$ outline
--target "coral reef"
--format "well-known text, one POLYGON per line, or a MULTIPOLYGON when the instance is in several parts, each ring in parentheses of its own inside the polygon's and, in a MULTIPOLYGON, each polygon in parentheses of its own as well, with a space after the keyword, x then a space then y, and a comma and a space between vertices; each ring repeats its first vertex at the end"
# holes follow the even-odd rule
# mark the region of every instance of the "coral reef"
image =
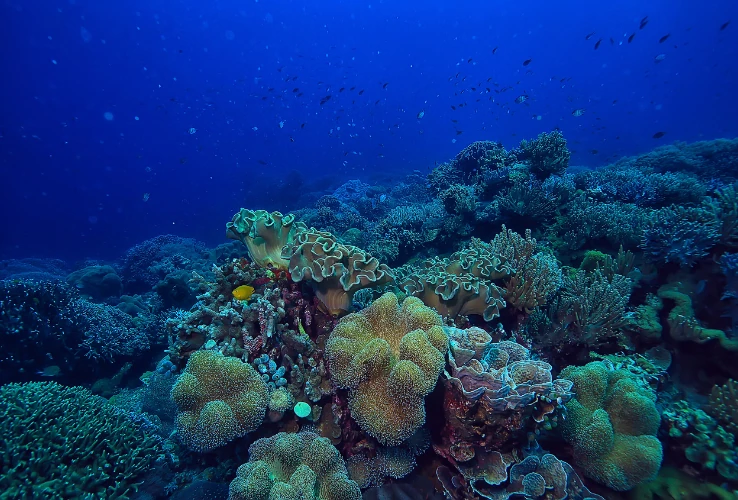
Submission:
POLYGON ((386 293, 365 309, 342 318, 332 332, 326 345, 326 353, 333 381, 338 387, 349 389, 349 406, 353 417, 363 430, 384 445, 397 445, 412 435, 425 421, 424 397, 433 389, 444 364, 444 358, 448 348, 448 341, 437 314, 416 298, 408 297, 400 305, 395 294, 386 293))
POLYGON ((283 499, 288 500, 308 499, 323 500, 361 500, 361 493, 357 484, 349 479, 344 461, 329 440, 310 432, 291 434, 282 432, 269 438, 263 438, 254 442, 249 449, 249 461, 238 468, 235 479, 230 483, 229 500, 283 499))
POLYGON ((236 438, 254 430, 262 423, 269 400, 267 385, 250 365, 235 358, 224 356, 216 351, 198 351, 190 356, 185 370, 172 388, 172 397, 179 410, 176 419, 177 431, 180 438, 190 449, 202 452, 209 451, 224 445, 236 438))
POLYGON ((280 269, 287 269, 288 260, 282 256, 282 248, 286 245, 290 245, 298 233, 308 228, 304 223, 298 222, 292 214, 283 215, 279 212, 268 212, 264 210, 253 211, 243 208, 226 225, 226 234, 228 238, 241 241, 247 248, 251 259, 261 267, 274 267, 280 269))

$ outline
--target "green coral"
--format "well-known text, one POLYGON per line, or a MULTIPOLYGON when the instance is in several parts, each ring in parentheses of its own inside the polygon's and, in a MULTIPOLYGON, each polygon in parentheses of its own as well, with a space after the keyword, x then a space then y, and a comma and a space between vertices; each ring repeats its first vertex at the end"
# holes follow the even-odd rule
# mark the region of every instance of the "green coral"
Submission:
POLYGON ((408 438, 425 422, 424 397, 432 391, 443 368, 449 343, 438 314, 414 297, 407 297, 400 306, 394 293, 386 293, 361 312, 348 315, 336 325, 326 345, 326 354, 334 383, 339 387, 349 389, 349 407, 354 418, 362 429, 385 445, 396 445, 408 438))
POLYGON ((564 173, 568 167, 570 156, 566 140, 559 131, 554 131, 550 133, 542 133, 535 139, 531 141, 523 140, 518 148, 522 151, 524 159, 528 162, 530 172, 540 179, 544 179, 553 174, 560 175, 564 173))
POLYGON ((137 490, 143 475, 162 451, 156 438, 145 432, 124 413, 107 404, 105 400, 80 387, 65 387, 54 382, 30 383, 5 385, 0 388, 0 439, 3 451, 0 455, 0 498, 128 498, 137 490))
POLYGON ((614 370, 609 363, 597 361, 582 367, 568 367, 562 371, 560 377, 573 381, 576 398, 567 403, 568 417, 560 425, 564 438, 573 446, 575 463, 581 467, 586 476, 617 491, 626 491, 638 484, 653 479, 659 470, 662 459, 662 447, 656 435, 660 422, 660 415, 654 403, 655 397, 651 391, 638 384, 638 380, 625 370, 614 370))
POLYGON ((182 441, 192 450, 204 452, 217 448, 256 429, 264 418, 269 399, 268 389, 266 384, 252 366, 232 357, 226 357, 217 351, 197 351, 190 356, 185 370, 172 389, 172 397, 179 410, 176 419, 177 431, 182 441))
POLYGON ((229 239, 239 240, 247 247, 252 260, 258 265, 264 268, 271 267, 286 269, 289 258, 282 258, 282 248, 286 245, 291 244, 296 234, 308 228, 304 223, 295 221, 294 215, 290 214, 284 215, 277 211, 270 213, 264 210, 258 210, 254 211, 243 208, 226 225, 226 234, 229 239))
POLYGON ((346 466, 338 451, 329 440, 310 432, 303 432, 296 434, 282 432, 274 436, 257 440, 249 447, 249 461, 238 468, 236 478, 231 482, 229 490, 229 500, 361 500, 361 493, 357 484, 348 478, 346 466))

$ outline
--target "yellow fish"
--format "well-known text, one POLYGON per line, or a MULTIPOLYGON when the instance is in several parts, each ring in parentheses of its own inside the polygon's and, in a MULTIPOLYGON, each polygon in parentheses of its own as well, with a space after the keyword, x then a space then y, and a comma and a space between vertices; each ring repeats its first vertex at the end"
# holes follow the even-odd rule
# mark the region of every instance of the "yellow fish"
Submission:
POLYGON ((242 285, 233 290, 232 294, 235 299, 243 301, 247 301, 251 297, 255 290, 252 286, 246 285, 242 285))

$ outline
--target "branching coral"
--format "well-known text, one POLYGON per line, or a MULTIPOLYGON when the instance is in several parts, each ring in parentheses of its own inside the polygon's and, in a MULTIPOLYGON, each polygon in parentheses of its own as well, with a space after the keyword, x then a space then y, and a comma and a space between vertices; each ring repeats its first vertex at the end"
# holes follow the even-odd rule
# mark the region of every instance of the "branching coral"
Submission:
POLYGON ((714 386, 710 395, 710 402, 708 410, 723 426, 735 435, 738 435, 738 382, 734 380, 729 380, 722 386, 718 385, 714 386))
POLYGON ((389 283, 394 279, 389 267, 359 248, 341 244, 329 233, 312 229, 296 235, 292 244, 285 246, 282 255, 288 262, 288 269, 294 282, 307 281, 314 287, 316 295, 328 313, 335 315, 343 314, 351 310, 353 293, 361 289, 380 286, 389 283))
POLYGON ((658 210, 652 218, 650 223, 644 232, 640 247, 657 263, 675 262, 683 266, 692 266, 700 259, 706 256, 709 251, 720 241, 720 224, 714 212, 700 207, 687 208, 680 206, 673 206, 658 210))
POLYGON ((254 442, 249 449, 249 461, 238 468, 236 478, 230 483, 229 500, 262 500, 266 499, 295 500, 361 500, 361 493, 357 483, 349 479, 345 464, 338 451, 329 440, 310 432, 303 432, 296 434, 282 432, 269 438, 263 438, 254 442))
POLYGON ((0 495, 4 498, 129 498, 137 490, 143 475, 163 452, 158 439, 135 424, 128 415, 107 404, 105 400, 80 387, 66 387, 52 383, 7 384, 0 389, 0 435, 4 452, 0 456, 0 495))
POLYGON ((283 269, 287 268, 289 258, 283 258, 281 248, 292 243, 296 235, 307 228, 304 223, 295 221, 295 217, 291 214, 284 215, 276 211, 270 213, 264 210, 253 211, 243 208, 226 225, 226 234, 228 238, 241 241, 247 247, 252 260, 262 267, 273 267, 283 269))
POLYGON ((212 450, 221 446, 256 429, 264 418, 269 398, 266 384, 252 366, 232 357, 226 357, 215 351, 198 351, 190 356, 185 372, 181 375, 172 389, 172 397, 179 410, 176 420, 178 434, 184 443, 193 450, 203 452, 212 450))
POLYGON ((445 355, 448 349, 448 340, 441 326, 440 316, 415 297, 407 297, 400 306, 394 293, 387 293, 359 313, 350 314, 339 321, 326 344, 326 354, 333 381, 338 387, 349 389, 349 407, 355 420, 364 431, 386 445, 397 445, 412 435, 425 421, 424 397, 434 388, 445 361, 445 355))
POLYGON ((522 157, 529 165, 530 172, 540 179, 544 179, 552 174, 559 175, 563 174, 567 169, 570 157, 570 153, 568 149, 566 140, 559 131, 554 131, 550 133, 542 133, 535 139, 531 141, 523 140, 520 144, 519 148, 522 153, 522 157))
POLYGON ((569 366, 561 372, 561 376, 573 381, 576 398, 567 403, 568 418, 560 424, 564 438, 573 446, 575 464, 581 467, 585 475, 617 491, 626 491, 638 484, 653 479, 659 470, 662 459, 662 447, 656 435, 660 422, 660 415, 654 403, 655 395, 648 389, 642 387, 634 377, 624 370, 614 370, 606 362, 590 362, 584 367, 569 366))

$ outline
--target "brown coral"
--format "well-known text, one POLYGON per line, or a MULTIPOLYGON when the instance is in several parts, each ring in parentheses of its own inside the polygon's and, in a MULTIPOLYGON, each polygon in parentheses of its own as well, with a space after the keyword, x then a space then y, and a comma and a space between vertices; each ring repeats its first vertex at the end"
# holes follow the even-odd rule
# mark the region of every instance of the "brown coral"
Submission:
POLYGON ((294 282, 309 281, 314 288, 317 296, 328 313, 334 315, 343 314, 351 310, 353 295, 359 290, 383 285, 391 282, 394 278, 390 268, 359 248, 339 243, 332 234, 312 229, 296 235, 293 244, 285 246, 282 257, 289 260, 288 269, 294 282))
POLYGON ((273 267, 283 269, 287 268, 288 260, 282 257, 282 250, 285 245, 291 244, 296 234, 308 229, 304 223, 296 221, 294 215, 290 214, 284 215, 277 211, 270 213, 264 210, 258 210, 254 211, 243 208, 226 225, 226 234, 229 239, 239 240, 247 247, 252 260, 262 267, 273 267))
POLYGON ((448 340, 441 326, 441 319, 435 311, 423 305, 419 298, 407 297, 400 306, 394 293, 386 293, 361 312, 348 315, 339 321, 326 344, 326 354, 334 383, 339 387, 349 389, 349 407, 354 418, 361 428, 384 445, 397 445, 412 435, 425 421, 424 397, 434 388, 445 361, 445 355, 448 349, 448 340))

